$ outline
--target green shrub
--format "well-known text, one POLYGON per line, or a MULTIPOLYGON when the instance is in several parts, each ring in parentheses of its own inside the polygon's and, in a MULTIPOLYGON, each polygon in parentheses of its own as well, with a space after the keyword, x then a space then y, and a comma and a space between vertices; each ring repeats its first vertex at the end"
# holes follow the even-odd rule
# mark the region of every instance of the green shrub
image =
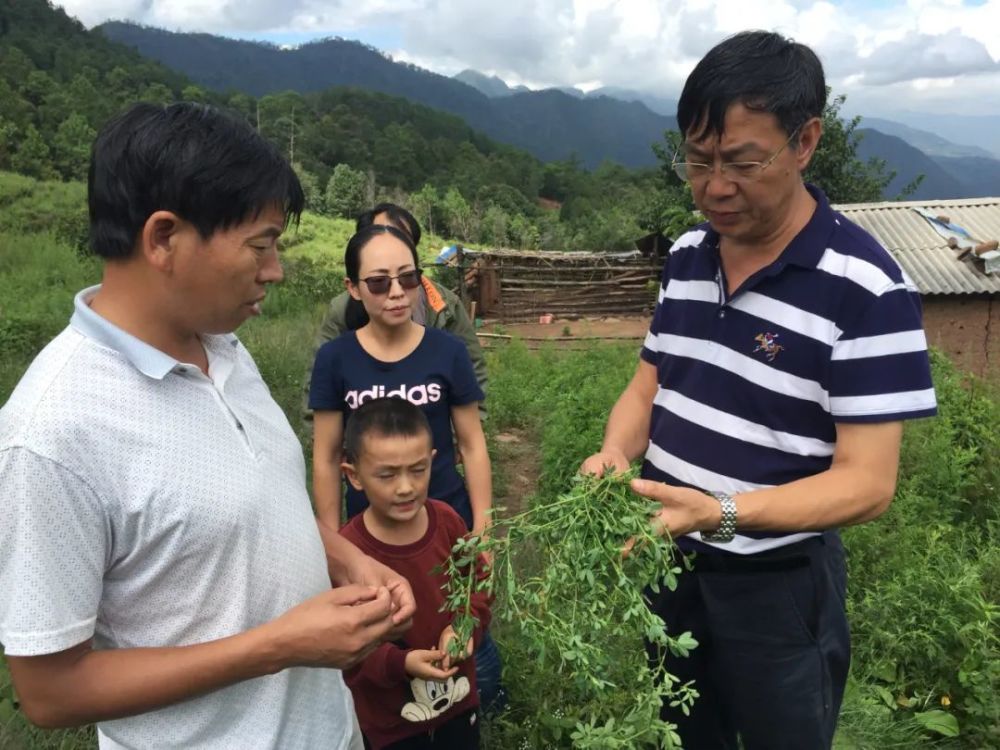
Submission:
POLYGON ((311 457, 311 436, 302 417, 304 404, 304 383, 312 364, 313 353, 312 346, 319 323, 320 307, 314 306, 296 313, 271 316, 268 299, 265 303, 265 315, 250 321, 238 330, 238 335, 253 357, 274 399, 282 408, 303 444, 307 464, 311 457))
POLYGON ((10 317, 0 319, 0 357, 22 357, 33 356, 52 338, 54 331, 45 321, 30 319, 10 317))
POLYGON ((933 366, 940 416, 908 425, 902 450, 899 486, 892 506, 881 520, 845 531, 845 541, 850 557, 849 611, 854 639, 854 676, 896 721, 917 722, 929 736, 952 730, 936 725, 928 730, 926 712, 945 711, 956 722, 964 747, 1000 747, 1000 503, 997 496, 1000 443, 1000 403, 983 383, 964 379, 942 356, 934 355, 933 366))
MULTIPOLYGON (((853 669, 842 716, 838 748, 1000 747, 1000 501, 996 495, 1000 480, 1000 402, 993 387, 961 376, 941 355, 932 355, 941 416, 907 425, 902 449, 899 486, 894 504, 881 520, 845 530, 850 569, 848 608, 854 647, 853 669), (958 738, 944 737, 958 725, 958 738)), ((545 503, 567 487, 582 460, 600 446, 606 415, 636 366, 636 348, 597 346, 585 352, 542 351, 534 354, 517 342, 488 352, 491 376, 489 432, 516 427, 535 431, 541 442, 542 471, 537 502, 545 503)), ((489 748, 509 747, 511 727, 488 727, 489 748)), ((515 715, 522 727, 540 718, 525 718, 532 708, 520 705, 515 692, 515 715)), ((507 663, 508 674, 521 674, 533 667, 515 657, 507 663)), ((500 625, 497 635, 507 654, 506 631, 500 625)), ((529 551, 523 564, 530 567, 533 557, 529 551)))
POLYGON ((681 657, 697 646, 689 633, 665 633, 663 620, 646 606, 643 592, 647 587, 674 586, 681 568, 670 540, 656 533, 647 520, 654 504, 632 493, 628 483, 631 476, 576 477, 567 490, 556 497, 539 497, 530 509, 499 521, 492 538, 459 540, 445 568, 450 577, 445 606, 455 614, 456 645, 465 643, 474 625, 467 609, 472 591, 487 590, 497 593, 493 631, 499 633, 509 673, 518 677, 509 687, 514 697, 510 709, 491 727, 494 744, 502 747, 655 748, 673 749, 681 746, 673 725, 660 719, 661 700, 688 707, 696 694, 667 672, 661 660, 651 669, 644 638, 681 657), (485 549, 493 554, 493 573, 484 580, 476 581, 472 561, 485 549), (631 554, 623 558, 622 545, 627 538, 636 540, 631 554))
POLYGON ((91 750, 98 745, 94 727, 60 731, 42 730, 31 725, 19 710, 16 696, 4 661, 0 655, 0 750, 91 750))
POLYGON ((11 173, 0 172, 0 231, 23 233, 52 233, 63 243, 68 245, 76 252, 85 253, 88 241, 88 223, 86 199, 86 186, 80 182, 42 181, 11 173))
POLYGON ((0 403, 6 400, 10 392, 38 351, 67 324, 72 313, 73 297, 76 291, 94 283, 100 277, 96 262, 79 257, 73 248, 52 233, 28 234, 0 230, 0 403))
POLYGON ((265 310, 268 317, 279 317, 285 315, 296 315, 305 310, 310 310, 321 304, 325 305, 333 298, 345 290, 343 267, 323 260, 299 256, 290 256, 282 258, 285 276, 283 281, 269 289, 265 310))

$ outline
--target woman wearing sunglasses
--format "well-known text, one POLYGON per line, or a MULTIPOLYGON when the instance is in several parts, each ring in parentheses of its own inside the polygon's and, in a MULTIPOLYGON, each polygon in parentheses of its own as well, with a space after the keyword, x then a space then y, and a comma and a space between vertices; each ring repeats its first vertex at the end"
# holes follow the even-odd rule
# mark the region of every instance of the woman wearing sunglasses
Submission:
MULTIPOLYGON (((372 225, 357 232, 348 243, 345 258, 347 288, 352 298, 363 305, 369 322, 324 344, 317 352, 311 381, 309 405, 314 412, 313 480, 316 510, 320 520, 333 529, 342 525, 341 474, 343 428, 353 411, 365 401, 383 397, 401 397, 421 407, 431 424, 436 452, 431 471, 430 496, 452 506, 476 534, 485 529, 491 504, 491 469, 478 409, 483 396, 464 342, 443 330, 422 326, 411 319, 418 301, 421 276, 416 250, 407 235, 392 226, 372 225), (464 459, 465 481, 456 469, 455 439, 464 459)), ((363 495, 348 484, 346 498, 346 517, 351 518, 368 505, 363 495)))

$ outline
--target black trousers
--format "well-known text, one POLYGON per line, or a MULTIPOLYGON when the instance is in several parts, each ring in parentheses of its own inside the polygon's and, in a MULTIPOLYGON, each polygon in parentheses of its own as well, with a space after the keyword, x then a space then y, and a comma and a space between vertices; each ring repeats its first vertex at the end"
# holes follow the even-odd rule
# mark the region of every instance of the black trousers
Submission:
POLYGON ((386 747, 385 750, 478 750, 480 741, 479 718, 476 710, 470 710, 452 719, 431 732, 411 737, 386 747))
MULTIPOLYGON (((681 573, 676 591, 647 592, 651 608, 665 620, 667 632, 676 635, 689 630, 700 645, 687 658, 666 654, 666 669, 683 683, 693 680, 699 695, 688 717, 664 704, 661 717, 677 725, 685 750, 739 750, 738 736, 745 750, 817 750, 831 748, 850 662, 850 642, 845 610, 846 570, 844 550, 837 532, 829 532, 786 547, 747 557, 701 553, 695 558, 695 570, 681 573)), ((648 643, 650 658, 657 658, 657 649, 648 643)))

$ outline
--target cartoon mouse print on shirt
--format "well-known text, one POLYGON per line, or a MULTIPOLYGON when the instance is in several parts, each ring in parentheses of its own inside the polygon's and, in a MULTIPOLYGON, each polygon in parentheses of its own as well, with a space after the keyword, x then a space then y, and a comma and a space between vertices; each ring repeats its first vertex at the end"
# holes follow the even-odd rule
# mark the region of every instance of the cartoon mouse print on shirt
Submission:
POLYGON ((467 677, 461 675, 457 680, 451 676, 444 682, 435 681, 418 678, 411 680, 411 690, 415 700, 405 704, 401 711, 401 716, 405 719, 412 722, 428 721, 440 715, 466 698, 470 692, 470 683, 467 677))

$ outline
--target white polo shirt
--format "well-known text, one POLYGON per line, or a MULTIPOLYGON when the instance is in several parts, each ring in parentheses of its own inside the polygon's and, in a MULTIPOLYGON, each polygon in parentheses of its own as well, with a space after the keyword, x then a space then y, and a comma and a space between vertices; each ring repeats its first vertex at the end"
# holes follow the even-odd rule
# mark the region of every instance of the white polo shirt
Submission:
MULTIPOLYGON (((59 652, 93 637, 99 649, 190 645, 236 634, 276 618, 293 606, 330 587, 324 552, 305 487, 305 467, 300 444, 246 350, 234 336, 203 336, 211 379, 194 366, 180 363, 104 320, 87 306, 99 286, 78 293, 71 324, 38 355, 0 413, 0 641, 9 655, 26 656, 59 652)), ((348 747, 353 706, 339 670, 297 668, 249 681, 160 710, 99 725, 100 748, 341 749, 348 747)))

